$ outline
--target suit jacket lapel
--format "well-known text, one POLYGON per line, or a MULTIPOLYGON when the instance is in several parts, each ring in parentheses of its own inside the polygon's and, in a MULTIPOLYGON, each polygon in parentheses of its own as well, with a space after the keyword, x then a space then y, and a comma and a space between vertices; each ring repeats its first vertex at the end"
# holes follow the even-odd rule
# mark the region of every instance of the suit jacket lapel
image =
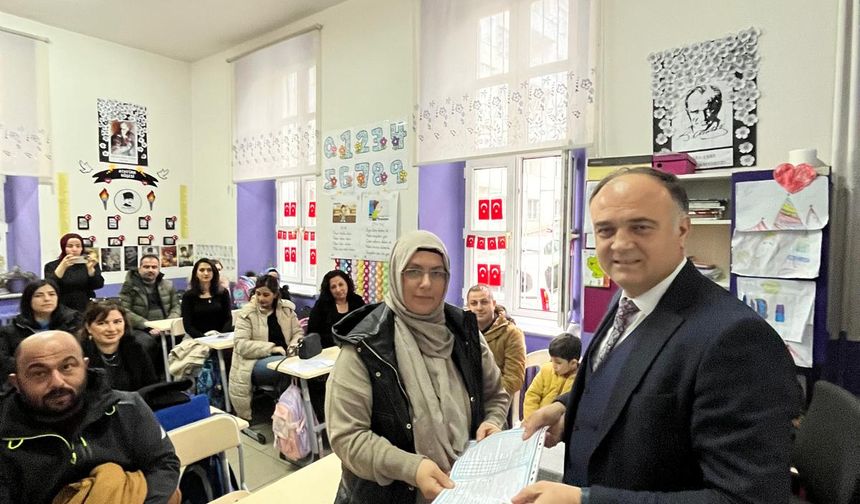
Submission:
POLYGON ((627 404, 633 392, 637 387, 666 343, 686 319, 679 312, 694 303, 696 298, 695 289, 696 282, 703 280, 689 261, 664 295, 653 312, 635 329, 634 333, 638 333, 633 341, 634 346, 614 387, 598 435, 598 446, 614 424, 627 404))

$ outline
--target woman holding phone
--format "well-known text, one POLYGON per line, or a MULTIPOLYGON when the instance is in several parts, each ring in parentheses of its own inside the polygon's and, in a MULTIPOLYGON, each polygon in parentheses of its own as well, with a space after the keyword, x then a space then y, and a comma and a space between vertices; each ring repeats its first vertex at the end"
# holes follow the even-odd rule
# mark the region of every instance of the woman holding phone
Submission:
POLYGON ((61 253, 58 259, 47 263, 44 268, 44 278, 52 281, 59 287, 59 304, 80 312, 84 311, 90 298, 95 297, 95 290, 104 287, 104 279, 97 261, 94 257, 84 254, 83 238, 75 233, 64 234, 60 241, 61 253))

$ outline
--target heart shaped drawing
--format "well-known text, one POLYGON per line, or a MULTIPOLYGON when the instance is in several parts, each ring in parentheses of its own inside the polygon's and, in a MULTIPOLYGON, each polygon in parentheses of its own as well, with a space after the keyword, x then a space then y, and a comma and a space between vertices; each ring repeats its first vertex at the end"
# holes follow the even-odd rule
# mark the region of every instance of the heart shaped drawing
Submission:
POLYGON ((795 194, 809 185, 818 176, 815 170, 811 165, 804 163, 795 166, 789 163, 782 163, 776 167, 773 173, 774 180, 791 194, 795 194))

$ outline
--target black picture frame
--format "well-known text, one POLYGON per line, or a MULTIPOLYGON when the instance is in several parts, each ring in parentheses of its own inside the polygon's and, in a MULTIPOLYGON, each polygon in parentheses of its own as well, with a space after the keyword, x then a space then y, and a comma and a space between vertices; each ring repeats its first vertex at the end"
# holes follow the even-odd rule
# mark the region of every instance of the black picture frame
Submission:
POLYGON ((122 240, 118 237, 108 237, 108 247, 118 247, 122 246, 122 240))
POLYGON ((107 229, 111 230, 115 230, 119 229, 119 219, 115 216, 108 216, 107 219, 107 229))
POLYGON ((89 230, 90 228, 89 223, 89 219, 86 218, 86 216, 78 216, 77 219, 77 229, 80 230, 89 230))
POLYGON ((139 217, 138 220, 138 228, 142 230, 146 230, 149 229, 149 220, 146 219, 146 217, 139 217))
POLYGON ((152 242, 152 240, 147 236, 138 236, 138 237, 137 241, 139 246, 150 246, 152 242))
POLYGON ((170 217, 166 217, 168 218, 165 218, 165 229, 168 230, 174 230, 176 225, 174 219, 170 217))
POLYGON ((164 237, 163 238, 163 245, 166 246, 174 246, 176 245, 176 241, 174 237, 170 236, 166 236, 164 237))

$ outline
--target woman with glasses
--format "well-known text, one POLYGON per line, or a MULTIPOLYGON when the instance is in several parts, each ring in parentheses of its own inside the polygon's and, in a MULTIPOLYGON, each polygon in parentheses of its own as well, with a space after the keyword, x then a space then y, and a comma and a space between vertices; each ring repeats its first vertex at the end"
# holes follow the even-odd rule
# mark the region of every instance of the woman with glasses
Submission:
POLYGON ((446 474, 465 449, 470 439, 480 440, 497 431, 504 425, 509 399, 501 384, 499 370, 488 347, 479 332, 474 315, 444 302, 450 275, 449 259, 445 247, 435 235, 424 230, 403 235, 395 244, 390 257, 389 290, 382 303, 366 306, 351 313, 333 327, 333 336, 343 347, 329 379, 326 401, 327 428, 332 448, 344 463, 336 503, 385 502, 413 503, 432 500, 444 488, 454 486, 446 474))

